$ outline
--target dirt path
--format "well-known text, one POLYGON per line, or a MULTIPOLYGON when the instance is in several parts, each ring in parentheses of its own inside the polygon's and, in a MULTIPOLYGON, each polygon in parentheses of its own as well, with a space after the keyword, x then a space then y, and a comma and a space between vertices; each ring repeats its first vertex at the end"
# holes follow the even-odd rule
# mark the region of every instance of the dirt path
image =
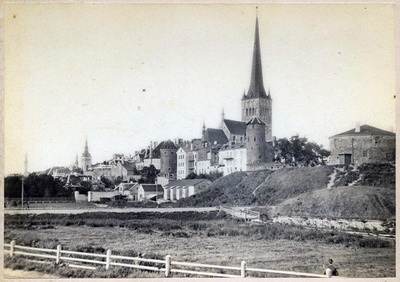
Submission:
POLYGON ((21 278, 38 279, 44 279, 59 278, 59 277, 47 274, 40 273, 35 271, 30 271, 16 270, 5 268, 4 270, 4 274, 3 278, 6 279, 17 279, 21 278))

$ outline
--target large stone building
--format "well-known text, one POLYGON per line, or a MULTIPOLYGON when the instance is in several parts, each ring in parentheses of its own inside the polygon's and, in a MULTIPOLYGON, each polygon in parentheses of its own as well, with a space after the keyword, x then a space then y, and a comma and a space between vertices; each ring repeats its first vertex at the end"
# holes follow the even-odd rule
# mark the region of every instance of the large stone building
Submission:
POLYGON ((176 178, 177 166, 177 158, 176 151, 177 153, 177 148, 174 143, 170 140, 166 140, 168 141, 162 142, 160 149, 160 175, 169 179, 173 179, 176 178))
POLYGON ((372 163, 395 162, 395 150, 396 144, 395 140, 396 138, 395 133, 376 128, 368 125, 363 125, 361 126, 357 126, 353 129, 330 137, 330 146, 331 154, 329 164, 333 165, 342 164, 353 164, 372 163))

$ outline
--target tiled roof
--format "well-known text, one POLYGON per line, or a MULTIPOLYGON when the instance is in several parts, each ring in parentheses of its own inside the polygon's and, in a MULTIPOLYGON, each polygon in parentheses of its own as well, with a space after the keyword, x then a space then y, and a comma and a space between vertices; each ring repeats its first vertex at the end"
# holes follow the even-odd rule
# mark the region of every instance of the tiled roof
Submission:
POLYGON ((339 134, 329 137, 329 138, 341 136, 352 135, 376 135, 391 136, 395 136, 395 133, 377 128, 367 125, 363 125, 361 126, 360 127, 360 132, 355 132, 356 130, 355 128, 339 134))
POLYGON ((166 140, 168 141, 162 142, 162 147, 161 145, 160 149, 177 149, 173 142, 170 140, 166 140))
POLYGON ((229 150, 233 150, 238 149, 246 148, 246 144, 244 143, 235 143, 233 144, 227 144, 223 146, 222 145, 221 151, 229 150))
POLYGON ((237 121, 232 120, 224 119, 224 122, 230 133, 236 135, 245 135, 246 131, 246 124, 245 122, 237 121))
POLYGON ((265 126, 265 123, 257 117, 254 117, 246 123, 246 125, 251 124, 264 124, 265 126))
POLYGON ((218 144, 224 144, 228 142, 228 140, 224 133, 222 129, 219 129, 207 128, 204 134, 204 140, 202 141, 206 141, 212 144, 214 144, 215 140, 218 144))
POLYGON ((204 181, 207 181, 207 179, 184 179, 182 180, 178 180, 169 182, 166 186, 166 187, 179 186, 193 186, 198 184, 204 181))
POLYGON ((158 191, 159 192, 163 191, 163 189, 162 185, 158 184, 141 184, 142 187, 145 192, 154 192, 158 191))

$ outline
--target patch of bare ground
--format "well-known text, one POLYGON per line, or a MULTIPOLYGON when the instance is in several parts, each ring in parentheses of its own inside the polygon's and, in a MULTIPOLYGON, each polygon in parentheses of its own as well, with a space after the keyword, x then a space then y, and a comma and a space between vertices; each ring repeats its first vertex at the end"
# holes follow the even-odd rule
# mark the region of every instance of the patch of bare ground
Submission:
MULTIPOLYGON (((144 254, 152 253, 161 256, 172 255, 172 260, 234 266, 240 266, 240 261, 245 260, 249 267, 279 270, 289 270, 321 274, 324 269, 324 264, 328 258, 332 258, 338 267, 341 276, 350 277, 395 277, 395 247, 381 248, 368 248, 348 247, 338 244, 329 244, 319 241, 309 240, 295 241, 283 239, 279 240, 269 240, 243 236, 217 236, 209 237, 200 234, 182 238, 170 236, 166 236, 163 232, 157 231, 146 234, 131 229, 110 227, 95 228, 86 226, 57 226, 56 228, 34 230, 35 240, 55 240, 66 249, 75 249, 79 246, 93 246, 103 250, 110 249, 114 251, 125 251, 130 250, 144 254)), ((8 231, 7 237, 14 236, 17 231, 19 236, 29 236, 33 231, 20 229, 8 231)))

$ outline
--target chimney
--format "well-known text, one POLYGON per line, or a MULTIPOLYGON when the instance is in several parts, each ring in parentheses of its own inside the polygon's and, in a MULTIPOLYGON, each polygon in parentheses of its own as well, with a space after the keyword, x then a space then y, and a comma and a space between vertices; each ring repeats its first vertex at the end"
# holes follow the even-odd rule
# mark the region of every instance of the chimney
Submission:
POLYGON ((277 142, 276 137, 277 136, 273 136, 273 147, 277 146, 276 145, 276 140, 277 142))
POLYGON ((360 123, 358 122, 357 121, 355 129, 355 133, 360 133, 360 123))
POLYGON ((193 151, 193 143, 191 143, 190 146, 191 151, 193 151))

